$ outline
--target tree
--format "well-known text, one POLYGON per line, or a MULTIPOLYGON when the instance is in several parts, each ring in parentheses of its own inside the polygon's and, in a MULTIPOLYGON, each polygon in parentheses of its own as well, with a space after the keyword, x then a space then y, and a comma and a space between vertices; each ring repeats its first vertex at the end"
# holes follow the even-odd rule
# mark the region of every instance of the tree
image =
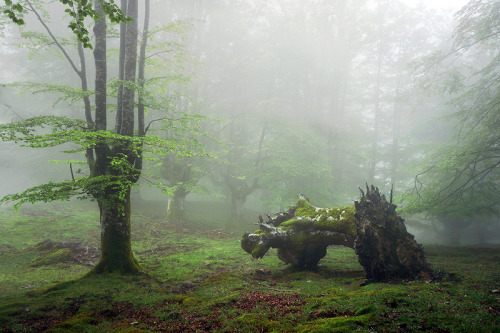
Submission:
MULTIPOLYGON (((143 98, 139 98, 137 111, 135 97, 137 91, 140 97, 147 95, 142 91, 144 80, 144 62, 148 33, 150 0, 146 0, 143 36, 138 63, 138 0, 122 0, 122 7, 131 19, 122 30, 120 37, 125 42, 120 44, 120 51, 124 56, 123 68, 119 68, 118 72, 123 71, 123 89, 121 106, 116 113, 116 125, 113 132, 109 130, 108 122, 109 108, 105 102, 108 95, 107 76, 107 30, 105 14, 101 1, 94 1, 94 10, 98 15, 94 25, 95 44, 93 52, 95 67, 95 102, 93 114, 90 104, 91 91, 86 89, 84 84, 87 76, 84 50, 80 40, 78 51, 81 64, 78 68, 39 15, 38 17, 73 69, 81 79, 82 85, 80 90, 84 106, 84 119, 50 116, 40 116, 13 123, 2 125, 0 129, 0 139, 10 141, 20 141, 31 147, 47 147, 70 143, 77 144, 80 148, 71 150, 84 152, 89 172, 89 176, 76 178, 72 172, 72 179, 56 183, 52 182, 31 188, 19 194, 7 195, 0 202, 15 201, 17 207, 25 203, 41 201, 66 200, 73 196, 84 198, 90 196, 97 201, 100 213, 101 233, 101 259, 89 274, 111 273, 130 274, 140 273, 140 269, 131 251, 130 191, 141 175, 144 151, 154 151, 157 155, 177 148, 181 154, 181 145, 159 136, 146 135, 149 127, 145 123, 145 106, 143 98), (40 127, 50 127, 52 132, 46 134, 37 134, 36 129, 40 127), (138 78, 136 78, 137 62, 140 66, 138 78)), ((28 0, 27 5, 36 13, 28 0)))
MULTIPOLYGON (((439 65, 441 81, 436 82, 440 92, 451 95, 450 105, 456 110, 446 118, 447 123, 451 119, 455 126, 452 138, 433 151, 420 166, 420 170, 415 177, 413 190, 404 196, 406 204, 405 210, 410 213, 425 212, 440 219, 447 229, 462 229, 469 225, 473 216, 498 214, 500 199, 498 194, 500 189, 500 157, 498 145, 500 138, 498 127, 500 123, 500 53, 498 46, 500 39, 500 22, 499 17, 500 5, 498 1, 484 1, 472 0, 455 15, 458 23, 453 36, 453 49, 446 53, 435 53, 423 64, 421 73, 426 74, 430 68, 434 69, 439 65)), ((460 238, 455 236, 455 243, 460 238)))
MULTIPOLYGON (((125 23, 131 20, 127 18, 122 10, 115 5, 114 0, 97 0, 102 12, 93 8, 93 2, 89 0, 58 0, 69 8, 64 9, 72 18, 72 19, 68 26, 85 48, 92 48, 90 42, 89 33, 84 23, 85 19, 87 16, 94 20, 99 20, 104 13, 113 22, 121 22, 125 23)), ((23 17, 26 8, 23 5, 23 1, 14 2, 11 0, 4 0, 5 4, 2 12, 8 16, 11 21, 19 25, 24 25, 25 23, 23 17)), ((25 2, 31 7, 30 1, 25 2)))

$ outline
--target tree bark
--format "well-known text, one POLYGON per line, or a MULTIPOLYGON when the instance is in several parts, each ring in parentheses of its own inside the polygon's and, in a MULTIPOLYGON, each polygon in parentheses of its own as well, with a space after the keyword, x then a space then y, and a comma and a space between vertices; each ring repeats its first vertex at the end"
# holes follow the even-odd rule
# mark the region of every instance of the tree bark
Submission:
POLYGON ((230 217, 229 219, 230 223, 234 223, 236 221, 241 221, 244 219, 243 212, 243 208, 246 201, 247 196, 249 195, 247 190, 246 192, 244 188, 240 189, 232 189, 231 192, 231 208, 230 217))
POLYGON ((134 100, 135 96, 135 83, 136 79, 137 57, 138 27, 138 4, 137 0, 128 0, 127 15, 133 19, 133 21, 128 23, 127 26, 125 40, 125 52, 124 75, 124 79, 126 83, 123 92, 122 117, 122 121, 121 130, 119 134, 127 136, 134 136, 134 116, 135 104, 134 100))
MULTIPOLYGON (((122 22, 120 25, 120 41, 119 62, 118 77, 121 83, 118 89, 117 100, 117 108, 115 128, 115 133, 121 133, 122 120, 123 108, 123 92, 124 86, 123 82, 124 78, 125 49, 125 38, 127 26, 127 23, 122 22)), ((127 7, 128 5, 127 0, 121 0, 121 11, 125 14, 127 14, 127 7)))
POLYGON ((130 190, 128 190, 124 199, 120 201, 114 200, 113 204, 99 202, 101 233, 101 257, 99 263, 86 275, 100 274, 104 273, 111 274, 137 274, 141 271, 131 249, 131 223, 130 216, 131 212, 130 195, 130 190))
POLYGON ((148 38, 149 28, 150 6, 150 0, 145 0, 145 8, 144 23, 142 37, 142 41, 140 49, 138 69, 138 80, 139 86, 141 90, 138 97, 138 135, 141 137, 145 135, 145 106, 143 102, 142 93, 144 89, 145 83, 145 67, 146 51, 148 38))
POLYGON ((107 26, 105 17, 100 4, 98 0, 95 3, 95 10, 101 15, 102 19, 95 21, 94 29, 95 41, 96 39, 94 50, 94 59, 96 72, 95 77, 95 129, 98 131, 105 131, 107 127, 107 110, 106 106, 107 92, 107 60, 106 56, 107 50, 106 40, 107 36, 106 31, 107 26))

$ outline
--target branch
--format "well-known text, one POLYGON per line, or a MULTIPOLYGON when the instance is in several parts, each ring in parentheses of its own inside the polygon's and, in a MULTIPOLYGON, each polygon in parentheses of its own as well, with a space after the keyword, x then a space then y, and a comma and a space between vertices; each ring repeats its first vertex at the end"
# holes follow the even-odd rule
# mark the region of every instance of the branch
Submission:
POLYGON ((63 47, 58 41, 49 28, 45 23, 39 14, 33 6, 29 0, 27 0, 27 3, 31 9, 31 10, 37 17, 40 22, 46 30, 51 38, 61 51, 70 64, 74 71, 81 77, 81 73, 75 65, 63 47))
POLYGON ((148 59, 153 57, 159 54, 166 53, 175 52, 175 50, 166 50, 164 51, 160 51, 152 54, 146 57, 145 59, 148 59))
POLYGON ((154 122, 164 120, 168 118, 159 118, 161 119, 157 119, 150 121, 148 125, 147 126, 144 131, 144 135, 146 135, 146 134, 149 129, 150 125, 154 122))

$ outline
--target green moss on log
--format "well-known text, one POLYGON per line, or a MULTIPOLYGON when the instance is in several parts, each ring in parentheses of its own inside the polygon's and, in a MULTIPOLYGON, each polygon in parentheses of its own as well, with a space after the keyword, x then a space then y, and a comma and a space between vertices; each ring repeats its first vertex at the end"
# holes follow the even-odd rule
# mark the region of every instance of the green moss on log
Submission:
POLYGON ((299 199, 297 204, 297 208, 295 211, 295 216, 311 217, 312 218, 316 216, 317 214, 316 208, 307 201, 303 199, 299 199))
POLYGON ((330 245, 341 245, 354 248, 354 240, 356 236, 356 231, 354 222, 355 216, 354 207, 326 208, 319 208, 310 204, 306 197, 300 196, 296 206, 286 212, 278 214, 267 222, 260 225, 260 230, 252 233, 246 233, 242 238, 241 244, 243 249, 255 258, 262 258, 271 247, 278 249, 278 257, 285 262, 297 267, 313 268, 327 253, 326 249, 330 245))

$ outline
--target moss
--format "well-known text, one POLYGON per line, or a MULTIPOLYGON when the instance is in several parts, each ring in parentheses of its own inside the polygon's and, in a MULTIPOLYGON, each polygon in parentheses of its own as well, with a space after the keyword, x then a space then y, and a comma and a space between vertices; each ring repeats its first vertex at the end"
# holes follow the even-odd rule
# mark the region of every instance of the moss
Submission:
POLYGON ((70 261, 71 259, 71 251, 68 249, 60 249, 55 252, 39 257, 31 261, 31 266, 35 267, 44 266, 48 266, 56 264, 62 262, 70 261))
POLYGON ((302 232, 298 232, 300 233, 296 233, 291 236, 290 237, 290 242, 294 250, 304 250, 306 246, 310 243, 314 242, 314 236, 308 233, 302 232))
POLYGON ((344 233, 356 237, 355 220, 355 207, 353 206, 334 208, 323 208, 319 209, 313 206, 308 202, 304 200, 299 200, 295 214, 297 218, 281 223, 280 228, 287 230, 296 230, 300 231, 309 229, 330 231, 344 233), (315 219, 317 223, 311 223, 311 219, 315 219))
POLYGON ((268 320, 263 316, 259 313, 247 313, 235 318, 231 322, 231 326, 238 329, 238 331, 243 332, 262 332, 273 331, 273 329, 276 329, 279 323, 268 320))
POLYGON ((319 211, 319 218, 317 223, 315 224, 315 228, 319 230, 323 230, 339 232, 351 235, 352 236, 356 236, 355 219, 355 207, 351 206, 346 207, 327 209, 323 209, 319 211))
POLYGON ((374 307, 371 305, 360 308, 356 311, 355 315, 358 316, 369 314, 374 312, 374 307))
POLYGON ((308 202, 304 200, 299 199, 297 204, 297 208, 295 212, 295 216, 311 217, 312 218, 316 216, 317 215, 316 208, 313 206, 308 202))
POLYGON ((365 315, 353 316, 341 316, 329 318, 319 319, 305 325, 299 328, 298 332, 308 332, 312 331, 317 332, 351 332, 358 328, 361 324, 361 326, 367 325, 373 318, 372 314, 363 314, 365 315))
POLYGON ((206 285, 223 284, 240 281, 243 279, 240 276, 232 273, 227 272, 223 272, 223 273, 212 275, 205 279, 201 284, 202 286, 206 285))
POLYGON ((292 230, 290 229, 297 230, 304 230, 313 228, 314 225, 310 219, 300 218, 298 219, 292 219, 287 221, 280 224, 279 228, 283 229, 284 230, 292 230))
POLYGON ((56 333, 54 332, 75 332, 79 331, 82 332, 86 330, 90 324, 94 324, 98 322, 96 318, 92 317, 89 313, 85 312, 81 312, 76 315, 65 320, 59 323, 46 332, 56 333))
POLYGON ((203 302, 199 299, 194 297, 185 297, 182 303, 183 305, 188 307, 197 305, 203 302))
POLYGON ((52 240, 47 239, 47 240, 41 242, 33 246, 27 248, 26 250, 28 251, 49 252, 53 252, 57 250, 61 249, 61 244, 56 242, 50 241, 52 240))

